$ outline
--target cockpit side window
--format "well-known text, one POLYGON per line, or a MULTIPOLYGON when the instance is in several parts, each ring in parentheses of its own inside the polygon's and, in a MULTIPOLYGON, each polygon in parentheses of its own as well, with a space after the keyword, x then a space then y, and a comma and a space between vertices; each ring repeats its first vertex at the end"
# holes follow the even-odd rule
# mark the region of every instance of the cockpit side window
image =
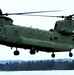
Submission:
POLYGON ((54 29, 57 29, 57 24, 56 22, 54 29))

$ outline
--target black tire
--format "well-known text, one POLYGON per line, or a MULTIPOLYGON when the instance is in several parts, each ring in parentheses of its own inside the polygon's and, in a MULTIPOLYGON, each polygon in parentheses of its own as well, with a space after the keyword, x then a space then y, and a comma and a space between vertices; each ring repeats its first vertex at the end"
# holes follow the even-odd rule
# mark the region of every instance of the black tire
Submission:
POLYGON ((54 52, 51 56, 52 56, 53 59, 55 56, 54 52))
POLYGON ((14 55, 16 56, 20 54, 19 51, 15 50, 17 51, 14 51, 14 55))
POLYGON ((70 52, 69 55, 71 58, 73 55, 73 53, 70 52))
POLYGON ((30 50, 30 54, 33 55, 35 54, 35 50, 30 50))

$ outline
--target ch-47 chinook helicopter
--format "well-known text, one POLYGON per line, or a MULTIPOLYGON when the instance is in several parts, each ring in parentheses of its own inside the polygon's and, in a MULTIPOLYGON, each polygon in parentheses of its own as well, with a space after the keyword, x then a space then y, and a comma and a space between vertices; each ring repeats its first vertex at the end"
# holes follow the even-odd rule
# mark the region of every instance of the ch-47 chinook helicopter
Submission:
MULTIPOLYGON (((18 48, 30 49, 30 54, 34 54, 39 51, 49 52, 53 52, 52 53, 51 55, 54 59, 55 55, 54 53, 56 52, 60 52, 69 51, 69 56, 72 57, 73 55, 71 51, 74 47, 74 22, 73 18, 74 14, 73 15, 65 16, 56 16, 40 15, 33 15, 33 13, 40 13, 47 12, 51 12, 51 11, 43 11, 33 12, 17 13, 5 13, 4 15, 0 9, 0 44, 5 45, 11 47, 12 50, 12 47, 16 47, 16 49, 14 52, 14 55, 19 55, 19 51, 17 49, 18 48), (19 26, 13 24, 13 20, 10 18, 6 16, 11 15, 26 15, 26 14, 30 16, 35 16, 50 17, 55 17, 64 18, 64 20, 57 21, 55 24, 55 25, 54 29, 50 29, 49 31, 37 29, 29 27, 25 27, 19 26)), ((52 11, 52 13, 53 12, 55 11, 52 11)))

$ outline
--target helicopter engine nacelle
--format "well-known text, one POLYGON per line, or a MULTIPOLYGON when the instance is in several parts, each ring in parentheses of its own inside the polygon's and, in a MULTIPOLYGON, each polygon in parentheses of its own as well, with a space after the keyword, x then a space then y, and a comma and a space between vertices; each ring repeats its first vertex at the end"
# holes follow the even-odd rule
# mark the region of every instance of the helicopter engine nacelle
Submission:
POLYGON ((65 35, 69 35, 74 34, 74 31, 64 28, 62 28, 59 32, 60 34, 65 35))

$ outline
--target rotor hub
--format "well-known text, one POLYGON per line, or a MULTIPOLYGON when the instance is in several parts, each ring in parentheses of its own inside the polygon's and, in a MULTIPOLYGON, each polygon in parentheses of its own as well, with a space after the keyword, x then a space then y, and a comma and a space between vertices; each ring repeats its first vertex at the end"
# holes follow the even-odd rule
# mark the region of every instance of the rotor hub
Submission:
POLYGON ((72 15, 67 16, 65 19, 67 19, 71 20, 73 18, 72 15))

